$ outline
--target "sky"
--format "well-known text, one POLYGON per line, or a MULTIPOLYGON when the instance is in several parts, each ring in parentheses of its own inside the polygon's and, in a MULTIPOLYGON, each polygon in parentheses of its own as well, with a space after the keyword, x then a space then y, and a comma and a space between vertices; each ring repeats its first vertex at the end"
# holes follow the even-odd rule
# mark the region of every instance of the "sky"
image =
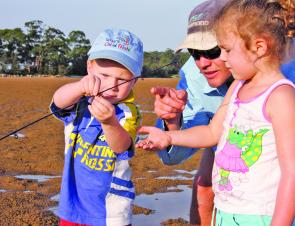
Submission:
POLYGON ((155 51, 153 50, 163 51, 168 48, 175 49, 182 41, 185 37, 188 17, 191 10, 198 4, 205 0, 107 0, 0 0, 1 7, 0 20, 0 29, 24 28, 24 23, 33 20, 41 20, 44 24, 62 30, 67 36, 70 31, 77 30, 83 31, 92 43, 100 31, 106 28, 122 28, 127 29, 139 36, 143 42, 145 51, 155 51))

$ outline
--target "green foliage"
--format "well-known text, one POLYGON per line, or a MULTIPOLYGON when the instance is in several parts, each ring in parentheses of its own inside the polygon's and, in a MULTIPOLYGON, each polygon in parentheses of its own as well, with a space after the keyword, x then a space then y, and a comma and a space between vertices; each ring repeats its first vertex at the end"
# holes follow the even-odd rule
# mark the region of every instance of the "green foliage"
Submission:
POLYGON ((145 52, 144 55, 143 77, 171 77, 178 73, 179 68, 182 66, 189 57, 189 53, 183 53, 181 52, 176 55, 173 50, 169 49, 168 49, 164 52, 155 51, 151 52, 145 52), (171 63, 176 57, 177 59, 177 64, 172 64, 168 66, 161 68, 163 66, 171 63), (157 69, 160 68, 162 69, 157 69))
MULTIPOLYGON (((47 26, 41 20, 33 20, 25 23, 25 32, 19 28, 11 29, 0 29, 0 73, 25 75, 28 74, 77 75, 83 75, 87 74, 87 69, 86 65, 87 59, 87 53, 90 48, 90 41, 86 37, 85 33, 77 30, 71 31, 67 37, 61 30, 47 26)), ((179 67, 189 58, 188 53, 177 53, 178 65, 172 64, 176 56, 173 50, 167 49, 163 52, 156 51, 144 53, 143 77, 173 77, 178 74, 179 67)))
POLYGON ((74 31, 70 32, 68 37, 67 40, 68 45, 70 49, 67 54, 68 61, 69 63, 67 71, 68 74, 74 74, 83 75, 87 74, 86 66, 87 58, 87 53, 90 48, 90 41, 87 39, 85 34, 81 31, 74 31))

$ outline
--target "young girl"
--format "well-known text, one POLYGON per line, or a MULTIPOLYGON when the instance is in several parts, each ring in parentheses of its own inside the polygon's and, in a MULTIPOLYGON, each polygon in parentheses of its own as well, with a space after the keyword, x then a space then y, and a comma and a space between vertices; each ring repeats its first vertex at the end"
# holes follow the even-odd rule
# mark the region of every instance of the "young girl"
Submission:
POLYGON ((229 226, 233 225, 248 226, 273 225, 284 226, 291 225, 295 215, 295 171, 293 165, 295 161, 295 87, 290 81, 284 78, 279 69, 280 63, 285 56, 287 44, 292 39, 285 34, 295 34, 288 31, 289 26, 285 20, 285 12, 281 5, 275 1, 257 0, 231 0, 221 11, 215 22, 215 29, 219 44, 222 50, 221 57, 232 73, 235 79, 218 111, 208 126, 198 126, 187 130, 165 132, 153 127, 142 127, 138 132, 143 133, 149 133, 149 137, 138 143, 137 147, 149 150, 162 149, 170 145, 194 147, 210 147, 218 143, 212 177, 213 187, 215 194, 215 210, 213 224, 229 226))

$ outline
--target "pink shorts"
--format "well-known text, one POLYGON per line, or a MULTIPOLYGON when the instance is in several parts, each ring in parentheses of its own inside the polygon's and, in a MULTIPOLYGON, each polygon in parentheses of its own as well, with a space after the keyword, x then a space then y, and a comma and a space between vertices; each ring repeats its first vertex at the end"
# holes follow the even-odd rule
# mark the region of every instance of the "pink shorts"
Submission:
POLYGON ((86 224, 82 224, 70 222, 63 219, 60 219, 59 226, 90 226, 86 224))

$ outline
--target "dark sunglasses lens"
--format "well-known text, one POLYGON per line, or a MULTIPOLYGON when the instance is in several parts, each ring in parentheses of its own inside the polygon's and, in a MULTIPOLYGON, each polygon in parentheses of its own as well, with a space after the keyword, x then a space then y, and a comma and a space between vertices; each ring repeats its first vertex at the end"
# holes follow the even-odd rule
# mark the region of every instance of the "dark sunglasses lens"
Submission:
POLYGON ((190 54, 195 60, 199 60, 201 56, 207 59, 213 60, 214 59, 215 59, 219 57, 221 53, 221 49, 217 46, 212 49, 203 51, 204 50, 200 50, 188 49, 188 50, 190 54))
POLYGON ((201 56, 199 53, 199 51, 194 49, 188 49, 189 54, 195 59, 193 60, 199 60, 201 56))
POLYGON ((221 50, 218 46, 214 48, 205 52, 204 53, 204 57, 210 59, 215 59, 219 57, 221 53, 221 50))

